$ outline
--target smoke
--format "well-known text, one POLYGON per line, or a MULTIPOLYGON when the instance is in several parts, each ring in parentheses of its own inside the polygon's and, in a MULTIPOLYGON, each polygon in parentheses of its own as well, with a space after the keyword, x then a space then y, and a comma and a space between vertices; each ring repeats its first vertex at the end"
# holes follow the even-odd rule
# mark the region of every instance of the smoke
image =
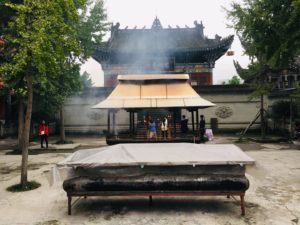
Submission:
POLYGON ((112 26, 110 39, 107 43, 107 46, 103 48, 99 48, 94 55, 95 59, 101 63, 109 65, 110 69, 115 70, 126 71, 131 74, 142 73, 175 73, 177 65, 179 69, 190 63, 208 63, 209 59, 204 55, 198 54, 194 49, 210 50, 206 47, 216 46, 220 43, 221 37, 217 35, 215 39, 209 39, 204 36, 203 31, 204 27, 202 23, 194 22, 195 27, 191 28, 187 27, 183 28, 178 27, 174 28, 170 27, 166 28, 162 28, 160 21, 156 18, 153 23, 152 28, 148 29, 144 28, 140 29, 132 28, 134 29, 120 29, 120 24, 118 23, 112 26), (185 61, 187 56, 189 57, 189 62, 185 61), (191 56, 187 51, 191 52, 191 56))
POLYGON ((160 73, 166 71, 172 71, 173 68, 170 65, 170 50, 171 48, 170 43, 166 42, 166 38, 167 39, 171 40, 171 37, 166 37, 162 38, 164 31, 162 30, 154 30, 147 29, 137 32, 134 30, 119 30, 117 38, 118 51, 116 52, 115 59, 119 64, 124 64, 128 65, 128 73, 141 73, 139 72, 147 73, 160 73))
POLYGON ((64 106, 65 118, 65 129, 67 133, 78 133, 85 134, 83 133, 103 134, 103 131, 107 129, 107 111, 103 110, 91 109, 91 107, 103 100, 109 95, 113 88, 105 88, 93 87, 95 88, 90 88, 86 90, 82 93, 72 97, 67 100, 64 106))

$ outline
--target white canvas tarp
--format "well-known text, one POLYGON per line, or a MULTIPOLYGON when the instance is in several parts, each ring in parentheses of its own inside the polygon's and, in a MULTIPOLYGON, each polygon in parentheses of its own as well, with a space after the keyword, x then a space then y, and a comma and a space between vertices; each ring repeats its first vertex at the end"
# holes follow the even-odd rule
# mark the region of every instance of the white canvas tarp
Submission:
POLYGON ((232 144, 208 144, 174 143, 149 143, 145 144, 120 144, 101 148, 77 151, 62 162, 57 165, 63 166, 76 166, 89 167, 116 166, 133 166, 137 165, 141 166, 154 165, 166 166, 179 165, 213 165, 254 164, 254 160, 243 152, 240 148, 232 144))

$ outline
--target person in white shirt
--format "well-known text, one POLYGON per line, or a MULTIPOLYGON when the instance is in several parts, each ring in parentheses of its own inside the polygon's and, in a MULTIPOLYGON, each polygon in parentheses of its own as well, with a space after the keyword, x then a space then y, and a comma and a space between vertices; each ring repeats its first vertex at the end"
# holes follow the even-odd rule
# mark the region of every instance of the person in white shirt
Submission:
POLYGON ((168 135, 168 122, 167 117, 164 117, 164 118, 161 124, 162 137, 166 139, 167 139, 168 135))

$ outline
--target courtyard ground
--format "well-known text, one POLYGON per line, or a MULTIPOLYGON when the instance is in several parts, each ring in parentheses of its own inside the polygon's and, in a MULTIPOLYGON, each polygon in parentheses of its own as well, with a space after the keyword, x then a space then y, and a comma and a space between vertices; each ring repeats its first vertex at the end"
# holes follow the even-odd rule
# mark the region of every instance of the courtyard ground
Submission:
MULTIPOLYGON (((298 146, 289 144, 266 144, 248 143, 239 145, 247 154, 256 160, 256 165, 248 169, 246 175, 250 181, 250 187, 246 194, 246 214, 243 218, 240 214, 239 199, 229 199, 222 197, 180 197, 154 198, 153 206, 149 207, 147 198, 92 197, 78 201, 73 207, 73 216, 67 216, 67 199, 60 183, 51 186, 49 182, 49 174, 54 164, 63 160, 69 155, 71 151, 53 151, 43 152, 39 150, 36 154, 29 156, 29 179, 39 181, 43 185, 35 190, 19 193, 11 193, 6 191, 6 187, 19 183, 21 155, 5 155, 14 144, 15 140, 11 139, 0 140, 0 180, 0 225, 80 225, 98 224, 109 225, 132 225, 136 224, 159 225, 167 224, 182 225, 248 225, 252 224, 261 225, 277 225, 300 224, 300 153, 298 146)), ((98 137, 73 137, 74 143, 80 143, 80 148, 101 146, 105 144, 104 140, 98 137)), ((236 138, 225 136, 218 136, 210 143, 233 143, 236 138)), ((33 147, 39 143, 32 143, 33 147)))

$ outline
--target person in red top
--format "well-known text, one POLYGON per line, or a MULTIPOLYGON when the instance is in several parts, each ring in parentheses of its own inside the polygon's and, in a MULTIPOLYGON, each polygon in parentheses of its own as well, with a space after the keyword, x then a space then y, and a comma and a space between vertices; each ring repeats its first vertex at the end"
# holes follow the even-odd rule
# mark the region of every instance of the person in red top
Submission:
POLYGON ((45 122, 44 119, 41 124, 39 126, 39 134, 41 138, 41 148, 45 148, 43 146, 44 139, 45 140, 46 146, 47 149, 48 147, 48 138, 49 130, 48 126, 45 122))

